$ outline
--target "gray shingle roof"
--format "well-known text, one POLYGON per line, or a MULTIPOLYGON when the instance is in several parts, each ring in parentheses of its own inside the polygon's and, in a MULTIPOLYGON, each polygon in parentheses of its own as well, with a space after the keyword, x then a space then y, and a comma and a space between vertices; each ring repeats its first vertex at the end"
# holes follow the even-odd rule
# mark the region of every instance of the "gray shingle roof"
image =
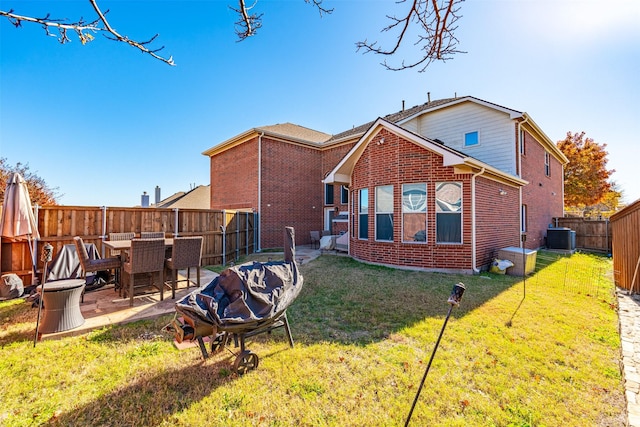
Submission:
POLYGON ((258 132, 264 131, 265 133, 282 135, 283 136, 297 139, 317 143, 321 143, 330 139, 331 135, 318 131, 291 123, 286 123, 282 124, 278 124, 259 127, 254 129, 258 132))
MULTIPOLYGON (((438 100, 432 101, 393 113, 387 115, 382 118, 392 123, 397 123, 422 111, 438 107, 460 98, 447 98, 438 100)), ((326 142, 330 143, 345 138, 362 134, 376 121, 374 120, 346 131, 333 135, 331 139, 326 142)))

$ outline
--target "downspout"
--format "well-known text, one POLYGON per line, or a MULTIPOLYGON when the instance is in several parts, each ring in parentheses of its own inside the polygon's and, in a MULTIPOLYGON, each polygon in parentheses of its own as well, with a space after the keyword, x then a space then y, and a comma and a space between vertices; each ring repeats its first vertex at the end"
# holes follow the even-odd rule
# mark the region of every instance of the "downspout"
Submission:
MULTIPOLYGON (((530 117, 525 116, 524 120, 518 122, 517 133, 517 138, 519 142, 518 151, 517 153, 518 157, 518 169, 520 178, 524 179, 522 171, 522 148, 524 141, 521 137, 521 131, 522 125, 528 121, 530 117)), ((519 222, 521 230, 521 235, 524 231, 522 227, 524 218, 522 216, 523 196, 522 192, 524 187, 520 186, 519 189, 519 222)), ((520 237, 520 246, 523 247, 524 243, 520 237)))
POLYGON ((522 140, 521 135, 522 125, 525 123, 529 120, 529 116, 525 116, 524 120, 518 122, 517 131, 517 139, 519 143, 517 148, 518 164, 518 177, 519 175, 521 179, 522 177, 522 162, 521 157, 522 147, 524 143, 523 138, 522 140))
POLYGON ((472 175, 471 183, 472 201, 472 269, 475 274, 480 272, 476 264, 476 246, 477 242, 476 233, 476 192, 475 187, 476 177, 483 174, 485 171, 484 167, 477 173, 472 175))
POLYGON ((261 235, 262 231, 261 222, 261 208, 262 204, 261 189, 261 159, 262 151, 261 153, 262 137, 264 136, 264 132, 261 132, 258 139, 258 201, 258 219, 257 223, 258 233, 256 237, 257 243, 257 248, 256 252, 261 252, 261 235))

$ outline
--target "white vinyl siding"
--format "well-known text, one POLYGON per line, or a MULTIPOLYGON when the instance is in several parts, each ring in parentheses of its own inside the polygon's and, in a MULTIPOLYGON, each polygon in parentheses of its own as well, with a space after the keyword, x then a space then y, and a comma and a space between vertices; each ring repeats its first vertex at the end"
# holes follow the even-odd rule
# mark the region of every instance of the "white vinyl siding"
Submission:
POLYGON ((442 141, 448 146, 471 156, 505 172, 516 175, 516 153, 514 121, 510 118, 508 114, 491 108, 469 102, 457 105, 453 107, 431 112, 402 124, 403 127, 431 139, 438 139, 442 141), (474 146, 465 146, 465 133, 478 131, 481 136, 481 143, 474 146))

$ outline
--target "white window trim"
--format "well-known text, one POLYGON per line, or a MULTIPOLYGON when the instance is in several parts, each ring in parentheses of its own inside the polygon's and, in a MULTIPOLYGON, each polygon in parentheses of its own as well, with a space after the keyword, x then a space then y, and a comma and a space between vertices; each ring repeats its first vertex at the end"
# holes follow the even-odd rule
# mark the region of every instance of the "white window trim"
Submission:
POLYGON ((544 163, 545 165, 545 176, 550 177, 550 173, 551 173, 550 169, 551 157, 549 152, 545 151, 544 163))
MULTIPOLYGON (((360 210, 362 206, 360 202, 362 196, 362 192, 365 188, 358 190, 358 199, 357 203, 358 213, 358 221, 356 235, 358 240, 365 241, 369 240, 368 232, 366 238, 360 237, 361 218, 361 214, 365 214, 366 213, 360 210)), ((369 209, 369 204, 367 200, 367 210, 366 212, 368 221, 370 216, 369 209)), ((369 190, 370 189, 366 188, 367 192, 367 198, 368 200, 369 194, 369 190)), ((368 222, 367 227, 368 229, 368 222)))
POLYGON ((462 147, 465 148, 472 148, 477 147, 482 145, 481 133, 480 130, 475 129, 477 130, 472 130, 464 132, 462 136, 462 147), (478 141, 477 144, 471 145, 466 145, 466 134, 477 133, 478 139, 477 137, 478 141))
POLYGON ((401 183, 401 197, 404 197, 404 186, 408 184, 425 184, 426 202, 427 210, 428 211, 424 212, 425 219, 424 223, 425 227, 425 241, 404 240, 404 213, 404 204, 401 204, 401 231, 402 243, 411 244, 428 244, 428 215, 429 211, 428 204, 429 199, 428 194, 428 182, 420 182, 418 183, 401 183))
MULTIPOLYGON (((378 222, 377 224, 377 216, 380 214, 391 214, 393 219, 393 214, 394 196, 393 192, 394 192, 394 184, 388 184, 384 185, 374 186, 374 209, 373 207, 374 215, 374 241, 378 242, 393 243, 393 234, 390 240, 379 240, 377 237, 378 234, 377 231, 378 222), (381 187, 391 187, 392 203, 392 211, 390 212, 385 211, 381 212, 377 212, 377 189, 381 187)), ((395 222, 392 219, 392 228, 395 222)))
MULTIPOLYGON (((443 183, 447 182, 460 184, 461 194, 460 217, 460 242, 439 242, 437 239, 437 223, 438 213, 436 205, 437 201, 436 202, 437 196, 434 190, 434 197, 433 204, 434 202, 435 224, 435 245, 460 245, 464 244, 464 187, 462 181, 437 181, 435 184, 435 189, 439 183, 443 183)), ((444 214, 448 214, 445 211, 444 214)))
POLYGON ((341 185, 340 188, 340 204, 347 204, 348 206, 349 199, 348 201, 349 195, 349 190, 347 186, 341 185), (346 195, 347 199, 345 202, 342 197, 343 193, 347 194, 346 195))

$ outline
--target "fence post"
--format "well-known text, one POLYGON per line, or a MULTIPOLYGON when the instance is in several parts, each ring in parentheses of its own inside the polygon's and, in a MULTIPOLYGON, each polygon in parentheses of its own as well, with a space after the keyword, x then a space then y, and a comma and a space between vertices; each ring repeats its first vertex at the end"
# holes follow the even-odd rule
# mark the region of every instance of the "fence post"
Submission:
POLYGON ((175 217, 174 220, 174 238, 177 237, 178 237, 179 217, 179 208, 175 208, 173 209, 175 217))
POLYGON ((226 228, 224 225, 220 225, 220 228, 222 232, 222 266, 226 265, 226 228))

